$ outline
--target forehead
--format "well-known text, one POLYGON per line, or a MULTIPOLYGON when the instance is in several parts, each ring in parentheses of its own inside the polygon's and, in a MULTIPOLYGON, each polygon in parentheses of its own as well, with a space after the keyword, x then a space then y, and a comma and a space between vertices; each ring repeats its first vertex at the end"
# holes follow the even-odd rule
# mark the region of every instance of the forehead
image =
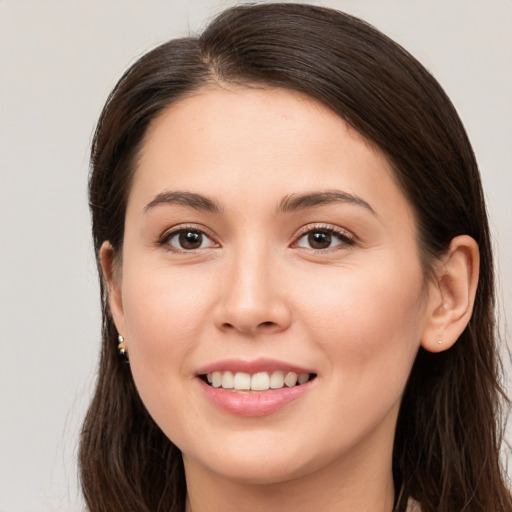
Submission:
MULTIPOLYGON (((193 92, 164 109, 150 124, 145 134, 141 152, 141 161, 156 150, 163 144, 189 142, 191 138, 195 140, 194 151, 197 155, 202 148, 210 146, 221 148, 232 142, 244 147, 259 145, 259 151, 247 154, 247 158, 253 159, 271 152, 286 152, 287 148, 299 142, 301 136, 307 135, 309 145, 303 149, 335 146, 342 147, 349 139, 361 146, 365 146, 368 151, 382 158, 382 164, 390 170, 387 161, 377 148, 350 126, 332 110, 317 100, 303 93, 283 88, 272 88, 261 86, 221 85, 211 85, 193 92)), ((344 152, 351 151, 350 144, 345 144, 344 152)), ((188 144, 182 147, 183 155, 188 148, 188 144)), ((288 154, 289 159, 294 154, 288 154)))
POLYGON ((140 152, 131 195, 146 201, 165 190, 189 190, 206 195, 220 195, 227 199, 241 199, 262 206, 266 197, 274 196, 274 202, 284 195, 323 189, 340 188, 347 192, 370 197, 378 209, 385 201, 406 206, 406 200, 396 183, 388 160, 362 136, 330 109, 308 96, 294 91, 270 88, 233 86, 204 88, 166 108, 149 126, 140 152))

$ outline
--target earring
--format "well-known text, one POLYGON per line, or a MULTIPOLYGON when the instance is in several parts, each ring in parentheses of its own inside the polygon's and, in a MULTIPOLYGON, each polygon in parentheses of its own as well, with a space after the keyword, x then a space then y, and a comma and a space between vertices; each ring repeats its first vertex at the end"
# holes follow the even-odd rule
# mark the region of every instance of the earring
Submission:
POLYGON ((442 345, 443 343, 444 342, 440 339, 437 341, 438 345, 442 345))
POLYGON ((124 338, 122 335, 118 335, 118 353, 120 357, 124 362, 128 362, 128 356, 127 352, 124 338))

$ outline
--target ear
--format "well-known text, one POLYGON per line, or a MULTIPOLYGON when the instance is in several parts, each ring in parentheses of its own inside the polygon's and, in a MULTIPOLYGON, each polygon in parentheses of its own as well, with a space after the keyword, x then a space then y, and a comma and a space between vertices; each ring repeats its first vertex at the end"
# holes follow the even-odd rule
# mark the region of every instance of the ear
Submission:
POLYGON ((429 295, 426 322, 422 335, 421 346, 426 350, 432 352, 439 352, 450 348, 457 340, 469 322, 473 309, 479 274, 479 250, 476 241, 467 235, 462 235, 454 238, 448 248, 435 267, 435 276, 429 287, 429 295))
POLYGON ((100 260, 104 281, 107 287, 109 304, 113 319, 119 334, 124 335, 125 331, 124 313, 122 304, 121 281, 121 270, 118 266, 115 256, 114 249, 109 241, 105 241, 100 248, 100 260))

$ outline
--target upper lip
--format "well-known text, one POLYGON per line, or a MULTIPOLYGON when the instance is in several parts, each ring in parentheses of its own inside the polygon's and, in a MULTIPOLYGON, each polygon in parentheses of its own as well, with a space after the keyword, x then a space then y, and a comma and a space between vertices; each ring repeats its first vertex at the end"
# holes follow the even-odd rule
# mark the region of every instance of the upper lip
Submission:
POLYGON ((233 359, 220 360, 206 365, 197 370, 197 375, 204 375, 218 371, 244 372, 251 374, 267 371, 273 371, 294 372, 298 374, 315 373, 314 371, 288 362, 265 358, 261 358, 253 360, 233 359))

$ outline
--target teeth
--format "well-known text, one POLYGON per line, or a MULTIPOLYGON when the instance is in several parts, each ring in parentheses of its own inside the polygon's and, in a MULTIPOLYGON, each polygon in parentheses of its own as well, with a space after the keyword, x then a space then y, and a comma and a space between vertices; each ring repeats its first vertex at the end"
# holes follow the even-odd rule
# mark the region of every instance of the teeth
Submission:
POLYGON ((270 380, 268 373, 264 372, 260 372, 253 375, 251 379, 251 390, 269 390, 270 380))
POLYGON ((250 390, 251 388, 251 378, 249 374, 247 373, 241 372, 237 372, 234 377, 234 389, 241 390, 250 390))
POLYGON ((232 372, 228 371, 227 371, 223 373, 221 386, 225 389, 233 389, 234 385, 234 377, 232 372))
POLYGON ((271 373, 270 380, 270 388, 273 389, 279 389, 283 387, 284 385, 284 373, 281 371, 276 371, 271 373))
POLYGON ((265 391, 269 389, 280 389, 284 387, 292 387, 306 383, 310 378, 310 373, 298 374, 294 372, 289 372, 285 375, 283 371, 263 372, 254 373, 251 377, 250 373, 240 372, 233 373, 229 371, 222 372, 217 371, 207 374, 207 380, 214 388, 232 389, 236 391, 265 391))
POLYGON ((299 385, 303 384, 309 380, 309 374, 300 374, 297 381, 299 385))
POLYGON ((222 383, 222 373, 218 371, 216 371, 212 373, 212 386, 215 388, 221 387, 222 383))
POLYGON ((284 380, 285 385, 288 387, 292 387, 296 385, 298 376, 297 373, 293 372, 289 372, 286 376, 284 380))

